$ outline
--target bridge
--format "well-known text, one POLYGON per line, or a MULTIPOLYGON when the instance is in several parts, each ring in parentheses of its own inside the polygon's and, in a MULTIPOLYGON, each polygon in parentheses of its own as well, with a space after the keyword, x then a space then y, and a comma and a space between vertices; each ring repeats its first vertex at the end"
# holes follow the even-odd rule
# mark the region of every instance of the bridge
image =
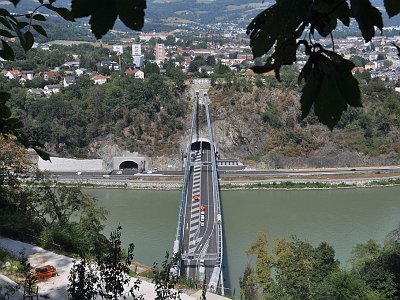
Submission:
POLYGON ((178 222, 176 232, 176 238, 174 242, 174 253, 180 253, 181 259, 178 265, 179 276, 196 279, 207 285, 207 290, 211 292, 224 291, 223 284, 222 262, 223 254, 223 239, 219 184, 217 171, 216 148, 214 141, 208 104, 208 96, 205 92, 202 101, 203 106, 199 106, 200 95, 198 91, 195 94, 192 120, 188 143, 185 156, 183 184, 179 208, 178 222), (199 132, 199 111, 204 107, 208 127, 206 132, 199 132))

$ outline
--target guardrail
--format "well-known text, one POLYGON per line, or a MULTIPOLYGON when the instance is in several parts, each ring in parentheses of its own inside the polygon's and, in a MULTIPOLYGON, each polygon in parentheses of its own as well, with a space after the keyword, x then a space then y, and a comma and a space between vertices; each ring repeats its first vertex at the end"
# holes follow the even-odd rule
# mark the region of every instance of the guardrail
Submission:
MULTIPOLYGON (((193 130, 197 119, 197 115, 199 100, 199 94, 200 93, 196 92, 195 97, 192 121, 186 152, 186 160, 184 169, 183 186, 179 206, 179 210, 178 221, 176 231, 176 238, 174 244, 173 250, 174 254, 178 253, 182 253, 182 249, 183 227, 184 227, 183 222, 186 206, 185 204, 187 195, 189 179, 190 169, 190 154, 193 135, 193 130)), ((180 261, 177 269, 180 270, 180 261)))
POLYGON ((209 290, 215 292, 220 278, 222 268, 223 250, 223 239, 221 211, 219 183, 218 179, 216 157, 213 134, 212 130, 211 121, 208 105, 208 95, 205 93, 203 98, 205 107, 208 127, 208 131, 211 147, 212 173, 213 183, 213 187, 215 203, 214 209, 215 209, 216 222, 218 238, 218 246, 216 264, 213 271, 209 284, 209 290))

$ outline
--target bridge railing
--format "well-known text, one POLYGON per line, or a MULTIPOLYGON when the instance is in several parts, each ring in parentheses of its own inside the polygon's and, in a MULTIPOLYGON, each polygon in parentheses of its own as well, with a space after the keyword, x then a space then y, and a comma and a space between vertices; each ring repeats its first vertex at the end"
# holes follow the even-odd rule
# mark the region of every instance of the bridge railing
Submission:
MULTIPOLYGON (((199 100, 199 94, 200 93, 196 92, 191 126, 189 136, 188 144, 186 151, 186 157, 184 169, 183 186, 179 206, 179 210, 178 221, 176 231, 176 238, 174 244, 173 250, 174 254, 178 253, 182 253, 182 248, 183 232, 184 224, 183 224, 186 206, 185 203, 186 201, 188 188, 190 171, 190 154, 193 135, 193 131, 196 124, 198 108, 199 100)), ((177 268, 180 269, 180 264, 177 268)))
POLYGON ((215 209, 216 223, 218 238, 218 244, 216 264, 213 271, 209 284, 209 288, 211 291, 215 291, 217 287, 220 277, 222 268, 223 250, 223 239, 221 210, 220 199, 219 180, 218 182, 217 166, 215 148, 216 150, 213 135, 209 110, 208 105, 208 95, 204 94, 203 102, 205 107, 207 120, 209 137, 211 145, 211 151, 213 187, 215 203, 215 209))

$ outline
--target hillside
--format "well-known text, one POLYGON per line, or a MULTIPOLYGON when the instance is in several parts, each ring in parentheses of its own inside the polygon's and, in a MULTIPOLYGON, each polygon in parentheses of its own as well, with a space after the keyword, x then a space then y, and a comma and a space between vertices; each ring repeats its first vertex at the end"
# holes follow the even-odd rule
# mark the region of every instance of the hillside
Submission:
POLYGON ((238 158, 247 164, 270 168, 342 167, 398 164, 400 160, 400 95, 384 87, 384 83, 380 81, 372 81, 368 86, 362 87, 364 108, 358 109, 352 108, 345 112, 338 126, 331 132, 324 126, 320 125, 315 116, 310 116, 301 122, 300 116, 299 89, 293 86, 287 86, 271 81, 263 86, 254 86, 252 91, 245 92, 216 88, 210 91, 212 102, 211 112, 214 119, 214 133, 221 157, 238 158))

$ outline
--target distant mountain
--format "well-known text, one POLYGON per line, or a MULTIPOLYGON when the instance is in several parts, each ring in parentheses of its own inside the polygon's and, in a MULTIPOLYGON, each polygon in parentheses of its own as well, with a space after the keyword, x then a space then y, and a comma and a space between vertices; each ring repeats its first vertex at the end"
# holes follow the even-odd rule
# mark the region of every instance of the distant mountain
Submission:
MULTIPOLYGON (((276 2, 273 0, 264 1, 260 0, 194 0, 189 2, 184 0, 147 0, 146 19, 145 31, 151 30, 155 28, 169 27, 173 28, 183 23, 213 24, 221 22, 229 22, 241 25, 244 28, 259 12, 276 2)), ((8 9, 21 13, 31 10, 37 6, 37 0, 25 0, 20 2, 15 9, 12 4, 7 1, 2 1, 2 6, 8 9)), ((385 26, 400 26, 400 16, 389 19, 385 13, 383 13, 384 22, 385 26)), ((55 5, 58 6, 70 7, 71 0, 57 0, 55 5)), ((372 4, 383 8, 383 0, 372 0, 372 4)), ((123 28, 118 23, 116 28, 123 28)))

